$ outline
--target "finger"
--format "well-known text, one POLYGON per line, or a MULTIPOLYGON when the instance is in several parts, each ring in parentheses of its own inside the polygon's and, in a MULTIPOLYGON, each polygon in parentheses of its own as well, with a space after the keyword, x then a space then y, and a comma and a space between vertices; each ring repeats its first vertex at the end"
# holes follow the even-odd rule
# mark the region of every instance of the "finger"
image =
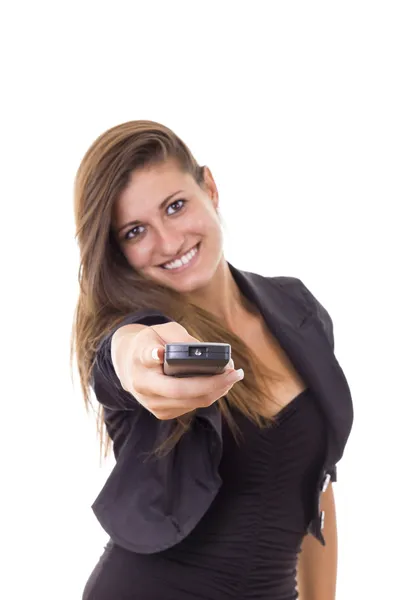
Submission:
POLYGON ((219 375, 195 377, 179 378, 164 375, 163 373, 149 372, 147 376, 144 374, 143 384, 152 391, 152 394, 167 398, 173 398, 181 401, 187 399, 192 401, 199 397, 207 397, 212 394, 221 395, 228 385, 232 385, 241 379, 243 371, 241 369, 237 371, 225 372, 219 375))
POLYGON ((154 343, 145 346, 142 348, 140 356, 140 361, 143 366, 150 368, 160 367, 164 360, 164 356, 165 348, 160 344, 154 343))
POLYGON ((198 343, 198 340, 188 334, 186 330, 176 322, 171 322, 166 324, 150 326, 143 332, 141 332, 142 337, 140 341, 143 345, 140 356, 140 361, 144 367, 152 368, 163 363, 164 359, 165 345, 168 343, 177 343, 177 339, 182 343, 198 343))
POLYGON ((159 420, 170 420, 182 416, 195 410, 197 406, 192 403, 183 403, 183 401, 169 400, 164 398, 160 399, 160 397, 154 397, 150 398, 146 398, 146 402, 142 405, 159 420))
POLYGON ((210 406, 220 398, 226 395, 235 383, 225 387, 221 392, 207 396, 203 396, 189 399, 181 400, 165 398, 160 398, 159 396, 147 397, 144 406, 159 419, 163 419, 176 418, 194 410, 205 407, 210 406))
POLYGON ((226 366, 225 365, 224 371, 231 371, 235 369, 234 362, 232 358, 231 358, 226 366))
MULTIPOLYGON (((235 384, 235 383, 243 378, 243 372, 241 370, 230 374, 234 377, 226 378, 225 385, 218 390, 214 389, 211 393, 207 395, 181 399, 171 398, 153 394, 149 395, 148 391, 141 393, 135 388, 131 391, 139 403, 160 420, 166 420, 173 419, 193 411, 197 408, 210 406, 220 398, 226 395, 235 384)), ((154 371, 151 380, 152 385, 150 386, 154 391, 154 371)))

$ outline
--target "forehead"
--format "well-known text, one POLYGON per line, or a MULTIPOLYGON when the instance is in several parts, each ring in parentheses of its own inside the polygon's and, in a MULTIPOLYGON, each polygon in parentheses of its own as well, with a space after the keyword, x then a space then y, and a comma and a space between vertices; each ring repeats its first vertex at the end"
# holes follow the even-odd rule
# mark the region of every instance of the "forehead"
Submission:
POLYGON ((132 216, 132 212, 136 213, 134 216, 139 219, 141 215, 145 214, 150 210, 158 207, 169 195, 173 194, 179 190, 187 190, 193 186, 194 181, 190 174, 183 172, 175 162, 171 161, 167 161, 160 164, 136 169, 132 174, 127 185, 117 200, 114 207, 114 216, 118 220, 127 216, 132 216))

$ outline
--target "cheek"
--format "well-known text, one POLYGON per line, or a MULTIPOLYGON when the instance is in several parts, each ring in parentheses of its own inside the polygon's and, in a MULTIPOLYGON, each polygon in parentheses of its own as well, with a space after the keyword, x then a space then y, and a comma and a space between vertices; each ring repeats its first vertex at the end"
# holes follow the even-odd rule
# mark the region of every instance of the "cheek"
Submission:
POLYGON ((200 212, 193 218, 193 223, 198 232, 208 234, 214 234, 219 231, 220 227, 220 223, 216 215, 212 213, 208 212, 200 212))
POLYGON ((151 262, 152 252, 152 246, 144 241, 142 242, 131 246, 126 247, 125 251, 125 255, 130 265, 137 269, 141 269, 146 267, 151 262))
POLYGON ((207 235, 216 239, 220 239, 222 236, 222 231, 221 224, 217 215, 215 214, 208 214, 203 220, 202 225, 203 229, 207 235))

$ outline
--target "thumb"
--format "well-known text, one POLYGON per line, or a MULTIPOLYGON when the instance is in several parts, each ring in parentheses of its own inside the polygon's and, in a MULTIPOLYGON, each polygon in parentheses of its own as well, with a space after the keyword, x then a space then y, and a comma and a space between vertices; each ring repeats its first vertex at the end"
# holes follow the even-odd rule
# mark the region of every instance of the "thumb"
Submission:
POLYGON ((155 346, 151 351, 151 357, 153 361, 159 364, 159 363, 163 362, 164 356, 164 347, 160 346, 155 346))
POLYGON ((141 356, 141 362, 145 367, 149 368, 153 368, 158 366, 163 363, 164 359, 164 347, 158 344, 154 341, 153 343, 146 346, 142 349, 141 356))

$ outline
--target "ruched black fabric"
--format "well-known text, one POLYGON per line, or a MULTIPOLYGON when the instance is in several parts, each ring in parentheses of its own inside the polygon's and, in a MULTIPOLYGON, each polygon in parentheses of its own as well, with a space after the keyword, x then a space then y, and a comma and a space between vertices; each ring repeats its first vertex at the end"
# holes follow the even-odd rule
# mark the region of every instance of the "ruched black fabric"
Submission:
POLYGON ((296 566, 301 543, 313 514, 315 498, 314 490, 324 457, 326 436, 324 419, 313 393, 308 388, 279 412, 275 424, 261 430, 237 411, 234 415, 242 433, 241 441, 237 445, 227 424, 223 422, 223 455, 219 470, 223 482, 219 492, 206 514, 185 539, 169 549, 153 554, 136 554, 118 546, 110 540, 86 585, 83 598, 87 600, 291 600, 296 599, 296 566))

